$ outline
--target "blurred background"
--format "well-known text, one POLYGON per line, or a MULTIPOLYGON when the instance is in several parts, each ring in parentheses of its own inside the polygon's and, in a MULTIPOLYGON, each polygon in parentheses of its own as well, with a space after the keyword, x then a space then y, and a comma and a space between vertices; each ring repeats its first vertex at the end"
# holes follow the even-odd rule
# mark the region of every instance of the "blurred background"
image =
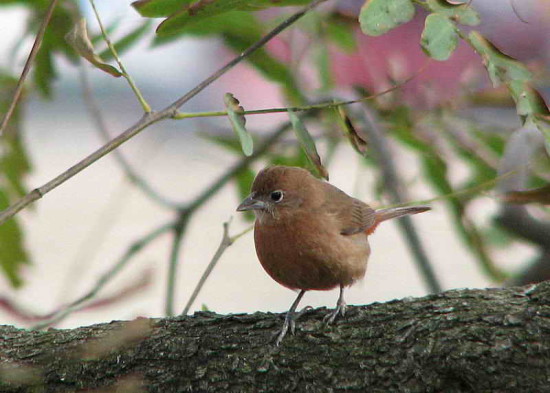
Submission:
MULTIPOLYGON (((418 8, 413 20, 375 38, 362 32, 358 20, 363 1, 328 1, 270 42, 257 59, 239 64, 181 108, 184 113, 224 110, 224 94, 231 91, 246 110, 282 107, 351 99, 379 92, 418 74, 404 86, 374 100, 345 107, 345 119, 332 108, 308 114, 305 120, 333 185, 378 208, 398 203, 388 186, 372 129, 381 130, 397 173, 403 202, 431 200, 433 211, 411 218, 441 289, 484 287, 526 283, 549 278, 541 267, 549 263, 548 246, 530 241, 506 224, 507 205, 502 198, 504 192, 545 186, 550 174, 543 138, 517 109, 505 84, 494 89, 480 56, 462 39, 447 61, 432 60, 419 43, 429 11, 418 8)), ((0 274, 0 323, 31 326, 94 288, 99 278, 116 264, 134 243, 177 216, 174 207, 157 203, 132 182, 112 154, 100 160, 17 215, 18 236, 0 232, 4 269, 13 275, 0 274)), ((45 183, 104 144, 84 92, 88 84, 112 138, 140 119, 142 109, 123 77, 115 79, 82 60, 64 42, 47 35, 34 71, 29 80, 16 117, 11 120, 29 169, 15 171, 27 192, 45 183)), ((167 106, 224 64, 250 43, 295 11, 295 7, 274 8, 254 13, 243 11, 192 24, 160 39, 154 33, 162 18, 144 18, 126 1, 97 3, 98 11, 115 44, 139 30, 131 44, 120 49, 124 65, 154 110, 167 106)), ((136 174, 166 200, 185 207, 244 158, 227 116, 162 121, 146 129, 119 149, 136 174)), ((302 165, 314 170, 291 129, 264 153, 215 193, 191 215, 181 241, 174 297, 174 312, 180 314, 223 237, 223 223, 232 218, 229 235, 240 234, 253 223, 235 211, 256 172, 270 163, 302 165)), ((70 327, 140 316, 164 316, 173 231, 167 231, 138 252, 94 297, 54 326, 70 327)), ((480 25, 459 27, 466 34, 475 28, 505 54, 524 64, 533 73, 528 85, 548 100, 550 45, 550 6, 544 0, 476 0, 470 5, 479 13, 480 25)), ((252 233, 245 234, 226 250, 190 309, 229 313, 287 310, 296 294, 272 281, 256 259, 252 233)), ((410 251, 406 237, 395 222, 387 222, 371 238, 372 253, 365 279, 348 290, 347 304, 367 304, 431 292, 410 251)), ((0 69, 4 78, 18 78, 48 2, 0 1, 0 69)), ((89 2, 61 1, 54 15, 51 35, 66 33, 79 13, 87 19, 90 37, 99 53, 105 46, 89 2)), ((286 113, 246 116, 246 127, 258 145, 289 120, 286 113)), ((542 226, 548 225, 548 210, 536 198, 520 213, 542 226)), ((337 291, 306 293, 303 305, 334 307, 337 291)), ((13 81, 2 88, 2 115, 11 99, 13 81)), ((6 192, 12 204, 21 195, 6 192)), ((540 237, 550 238, 543 228, 540 237)))

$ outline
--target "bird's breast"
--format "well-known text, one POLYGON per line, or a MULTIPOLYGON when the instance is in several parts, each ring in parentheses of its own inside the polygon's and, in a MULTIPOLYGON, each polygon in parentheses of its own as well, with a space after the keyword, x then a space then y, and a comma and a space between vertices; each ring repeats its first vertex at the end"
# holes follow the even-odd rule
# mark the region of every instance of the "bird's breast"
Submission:
POLYGON ((268 274, 277 282, 292 289, 317 290, 328 290, 340 285, 349 285, 364 276, 370 250, 366 235, 362 233, 349 236, 342 236, 337 222, 333 222, 334 218, 328 215, 316 214, 303 214, 297 213, 282 215, 276 219, 256 221, 254 233, 256 250, 260 262, 268 274))

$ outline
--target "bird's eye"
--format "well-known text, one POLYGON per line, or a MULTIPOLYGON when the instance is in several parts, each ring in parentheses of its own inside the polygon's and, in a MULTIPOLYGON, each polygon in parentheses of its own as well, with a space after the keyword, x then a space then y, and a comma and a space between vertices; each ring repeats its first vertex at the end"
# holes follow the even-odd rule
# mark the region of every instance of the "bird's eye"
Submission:
POLYGON ((274 202, 280 202, 283 198, 283 192, 279 190, 271 192, 270 197, 274 202))

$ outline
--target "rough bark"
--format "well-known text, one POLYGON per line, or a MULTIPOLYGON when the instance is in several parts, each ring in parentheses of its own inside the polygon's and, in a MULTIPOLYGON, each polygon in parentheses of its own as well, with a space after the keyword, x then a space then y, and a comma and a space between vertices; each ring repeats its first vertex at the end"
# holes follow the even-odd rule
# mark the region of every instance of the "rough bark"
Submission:
POLYGON ((326 309, 312 310, 301 317, 295 336, 288 336, 278 349, 267 343, 281 325, 281 315, 258 313, 247 315, 219 315, 212 313, 165 319, 139 319, 129 322, 115 322, 68 330, 29 331, 6 326, 0 328, 0 392, 67 392, 71 391, 164 392, 288 392, 334 392, 348 390, 375 392, 550 392, 550 281, 527 287, 480 290, 456 290, 417 299, 406 299, 349 308, 345 317, 329 328, 322 324, 326 309))

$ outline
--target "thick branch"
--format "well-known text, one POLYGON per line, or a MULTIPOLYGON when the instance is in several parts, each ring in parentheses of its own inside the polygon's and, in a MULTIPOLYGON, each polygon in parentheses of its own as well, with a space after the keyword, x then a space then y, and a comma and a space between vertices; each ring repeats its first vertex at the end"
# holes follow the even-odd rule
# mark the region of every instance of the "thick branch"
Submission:
POLYGON ((546 392, 550 370, 550 281, 533 286, 502 289, 451 291, 418 299, 409 299, 349 308, 346 318, 327 328, 321 322, 327 310, 319 309, 306 313, 298 323, 297 335, 287 337, 279 349, 266 343, 282 323, 281 315, 258 313, 250 315, 221 315, 205 313, 166 319, 140 319, 130 322, 115 322, 70 330, 26 331, 7 326, 0 329, 0 375, 4 377, 0 387, 1 392, 65 392, 78 390, 171 392, 182 391, 235 392, 333 391, 406 392, 546 392))

